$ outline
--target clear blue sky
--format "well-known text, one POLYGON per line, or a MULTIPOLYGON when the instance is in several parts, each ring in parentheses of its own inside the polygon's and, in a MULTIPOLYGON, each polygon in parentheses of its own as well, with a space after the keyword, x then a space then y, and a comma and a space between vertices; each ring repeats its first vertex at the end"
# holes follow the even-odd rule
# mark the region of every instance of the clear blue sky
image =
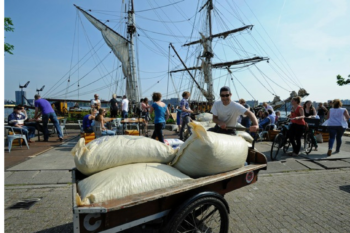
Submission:
MULTIPOLYGON (((345 0, 278 0, 268 1, 254 0, 214 1, 217 11, 213 14, 218 23, 213 23, 213 30, 216 34, 226 27, 222 22, 227 23, 227 30, 243 26, 241 18, 246 25, 255 24, 250 36, 244 34, 236 38, 248 53, 271 57, 270 63, 258 63, 257 67, 272 80, 289 90, 299 88, 291 83, 289 88, 279 76, 285 71, 292 79, 298 78, 297 85, 306 88, 310 95, 307 99, 322 101, 335 98, 350 99, 350 86, 340 87, 336 83, 336 75, 340 74, 346 78, 350 73, 350 2, 345 0), (273 63, 276 70, 279 66, 284 71, 274 72, 271 67, 273 63), (258 41, 259 45, 255 44, 254 40, 258 41), (237 10, 239 17, 233 10, 237 10), (221 16, 223 21, 219 23, 221 16)), ((116 90, 110 83, 120 75, 110 71, 119 67, 113 55, 108 55, 109 49, 101 40, 101 35, 80 13, 78 17, 73 3, 85 9, 93 9, 92 14, 102 21, 111 20, 107 24, 125 36, 124 9, 121 5, 121 1, 109 0, 102 1, 84 0, 69 1, 51 0, 35 0, 31 1, 15 0, 6 0, 5 5, 5 17, 11 17, 15 28, 14 32, 5 33, 5 41, 15 46, 14 55, 5 54, 5 78, 4 87, 5 99, 15 99, 15 90, 19 90, 18 85, 30 81, 27 91, 27 98, 33 98, 36 89, 45 84, 44 97, 64 97, 65 91, 70 98, 78 99, 78 92, 68 93, 77 88, 77 84, 67 89, 66 74, 77 61, 90 51, 91 45, 96 46, 98 57, 92 58, 71 76, 71 83, 86 75, 80 82, 80 88, 103 76, 106 77, 80 91, 79 99, 91 100, 96 89, 102 99, 110 99, 112 93, 124 94, 121 88, 116 90), (107 56, 98 69, 90 70, 107 56), (53 85, 58 82, 62 83, 58 86, 53 85)), ((143 96, 149 97, 153 91, 161 91, 164 97, 176 97, 171 79, 168 82, 168 46, 171 41, 184 59, 187 50, 180 46, 186 41, 191 32, 198 1, 188 0, 153 11, 141 11, 178 2, 178 0, 135 0, 135 6, 136 14, 136 25, 142 29, 138 29, 139 64, 143 96), (175 36, 165 36, 161 34, 172 34, 175 36), (179 22, 189 18, 189 22, 179 22), (151 41, 146 36, 156 39, 151 41)), ((256 79, 248 71, 233 73, 249 91, 244 90, 236 81, 238 93, 233 93, 233 99, 241 98, 252 99, 251 95, 260 101, 268 101, 274 98, 267 89, 271 89, 283 99, 288 97, 289 93, 271 82, 269 87, 263 77, 255 71, 256 79), (262 87, 257 79, 264 83, 267 88, 262 87)), ((214 51, 216 62, 237 59, 231 51, 218 47, 224 40, 212 43, 220 51, 214 51)), ((217 71, 213 73, 216 79, 214 88, 217 93, 218 88, 226 83, 234 89, 232 82, 224 75, 224 71, 217 71)), ((180 64, 176 57, 172 57, 171 69, 180 64)), ((175 86, 179 87, 181 75, 174 75, 175 86)), ((194 33, 197 38, 200 28, 196 27, 194 33)), ((189 82, 184 77, 183 83, 189 82)))

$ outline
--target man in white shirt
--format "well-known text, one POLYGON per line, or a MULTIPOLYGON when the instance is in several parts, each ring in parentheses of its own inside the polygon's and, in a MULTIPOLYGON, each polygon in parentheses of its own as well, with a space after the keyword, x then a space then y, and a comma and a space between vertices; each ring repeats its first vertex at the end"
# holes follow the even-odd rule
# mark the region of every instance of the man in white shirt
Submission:
POLYGON ((123 119, 128 117, 128 108, 129 102, 126 96, 126 95, 123 96, 122 105, 122 117, 123 119))
POLYGON ((235 130, 227 128, 230 127, 235 127, 237 123, 237 118, 241 115, 247 115, 252 122, 252 124, 250 127, 250 132, 256 132, 258 128, 258 123, 257 119, 253 113, 240 104, 239 104, 230 100, 232 95, 230 88, 227 86, 225 86, 220 89, 220 93, 221 101, 216 101, 213 105, 211 111, 213 114, 213 120, 216 124, 215 128, 211 128, 210 130, 218 133, 231 134, 235 135, 235 130))
POLYGON ((100 102, 98 94, 95 94, 94 97, 95 98, 91 100, 91 108, 93 108, 100 109, 101 105, 101 100, 100 102))

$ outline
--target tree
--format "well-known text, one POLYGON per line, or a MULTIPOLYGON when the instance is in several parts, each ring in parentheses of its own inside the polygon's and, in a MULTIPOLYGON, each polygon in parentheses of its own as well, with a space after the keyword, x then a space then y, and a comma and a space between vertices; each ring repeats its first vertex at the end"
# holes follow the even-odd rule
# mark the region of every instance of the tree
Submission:
MULTIPOLYGON (((5 22, 4 24, 6 33, 7 32, 12 31, 12 32, 14 31, 13 24, 11 18, 7 17, 5 17, 5 22)), ((5 44, 5 53, 13 54, 14 46, 10 44, 6 43, 5 44)))
MULTIPOLYGON (((337 75, 337 83, 340 87, 341 86, 345 85, 350 84, 350 79, 345 80, 341 75, 337 75)), ((347 76, 350 78, 350 75, 347 76)))

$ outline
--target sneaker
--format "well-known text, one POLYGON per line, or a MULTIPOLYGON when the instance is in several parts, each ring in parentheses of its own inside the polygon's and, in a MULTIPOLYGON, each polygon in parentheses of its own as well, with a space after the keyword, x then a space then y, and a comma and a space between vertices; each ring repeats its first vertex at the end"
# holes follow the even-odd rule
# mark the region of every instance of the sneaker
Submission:
POLYGON ((327 156, 331 156, 332 152, 332 150, 330 148, 327 153, 327 156))
POLYGON ((63 138, 59 138, 60 142, 64 141, 63 140, 63 138))

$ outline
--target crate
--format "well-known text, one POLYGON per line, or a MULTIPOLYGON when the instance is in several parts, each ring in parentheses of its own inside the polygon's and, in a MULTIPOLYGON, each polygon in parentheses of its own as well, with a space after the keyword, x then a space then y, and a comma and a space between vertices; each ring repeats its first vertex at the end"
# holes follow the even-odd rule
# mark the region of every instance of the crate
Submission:
POLYGON ((329 134, 330 133, 326 132, 315 131, 315 134, 321 134, 322 136, 323 142, 328 142, 329 140, 329 134))
MULTIPOLYGON (((21 144, 19 144, 19 139, 15 139, 14 141, 13 139, 12 146, 18 146, 22 145, 22 143, 25 141, 22 139, 20 139, 20 142, 21 144)), ((10 131, 9 130, 9 135, 17 134, 21 134, 19 133, 14 133, 10 131)))
POLYGON ((139 131, 137 130, 125 130, 125 134, 124 132, 125 135, 130 135, 139 136, 139 131))
POLYGON ((89 143, 90 142, 95 139, 95 133, 93 132, 91 133, 81 133, 81 138, 84 138, 85 140, 85 144, 89 143))
POLYGON ((273 141, 276 136, 280 131, 281 130, 269 130, 268 133, 268 139, 269 141, 273 141))

